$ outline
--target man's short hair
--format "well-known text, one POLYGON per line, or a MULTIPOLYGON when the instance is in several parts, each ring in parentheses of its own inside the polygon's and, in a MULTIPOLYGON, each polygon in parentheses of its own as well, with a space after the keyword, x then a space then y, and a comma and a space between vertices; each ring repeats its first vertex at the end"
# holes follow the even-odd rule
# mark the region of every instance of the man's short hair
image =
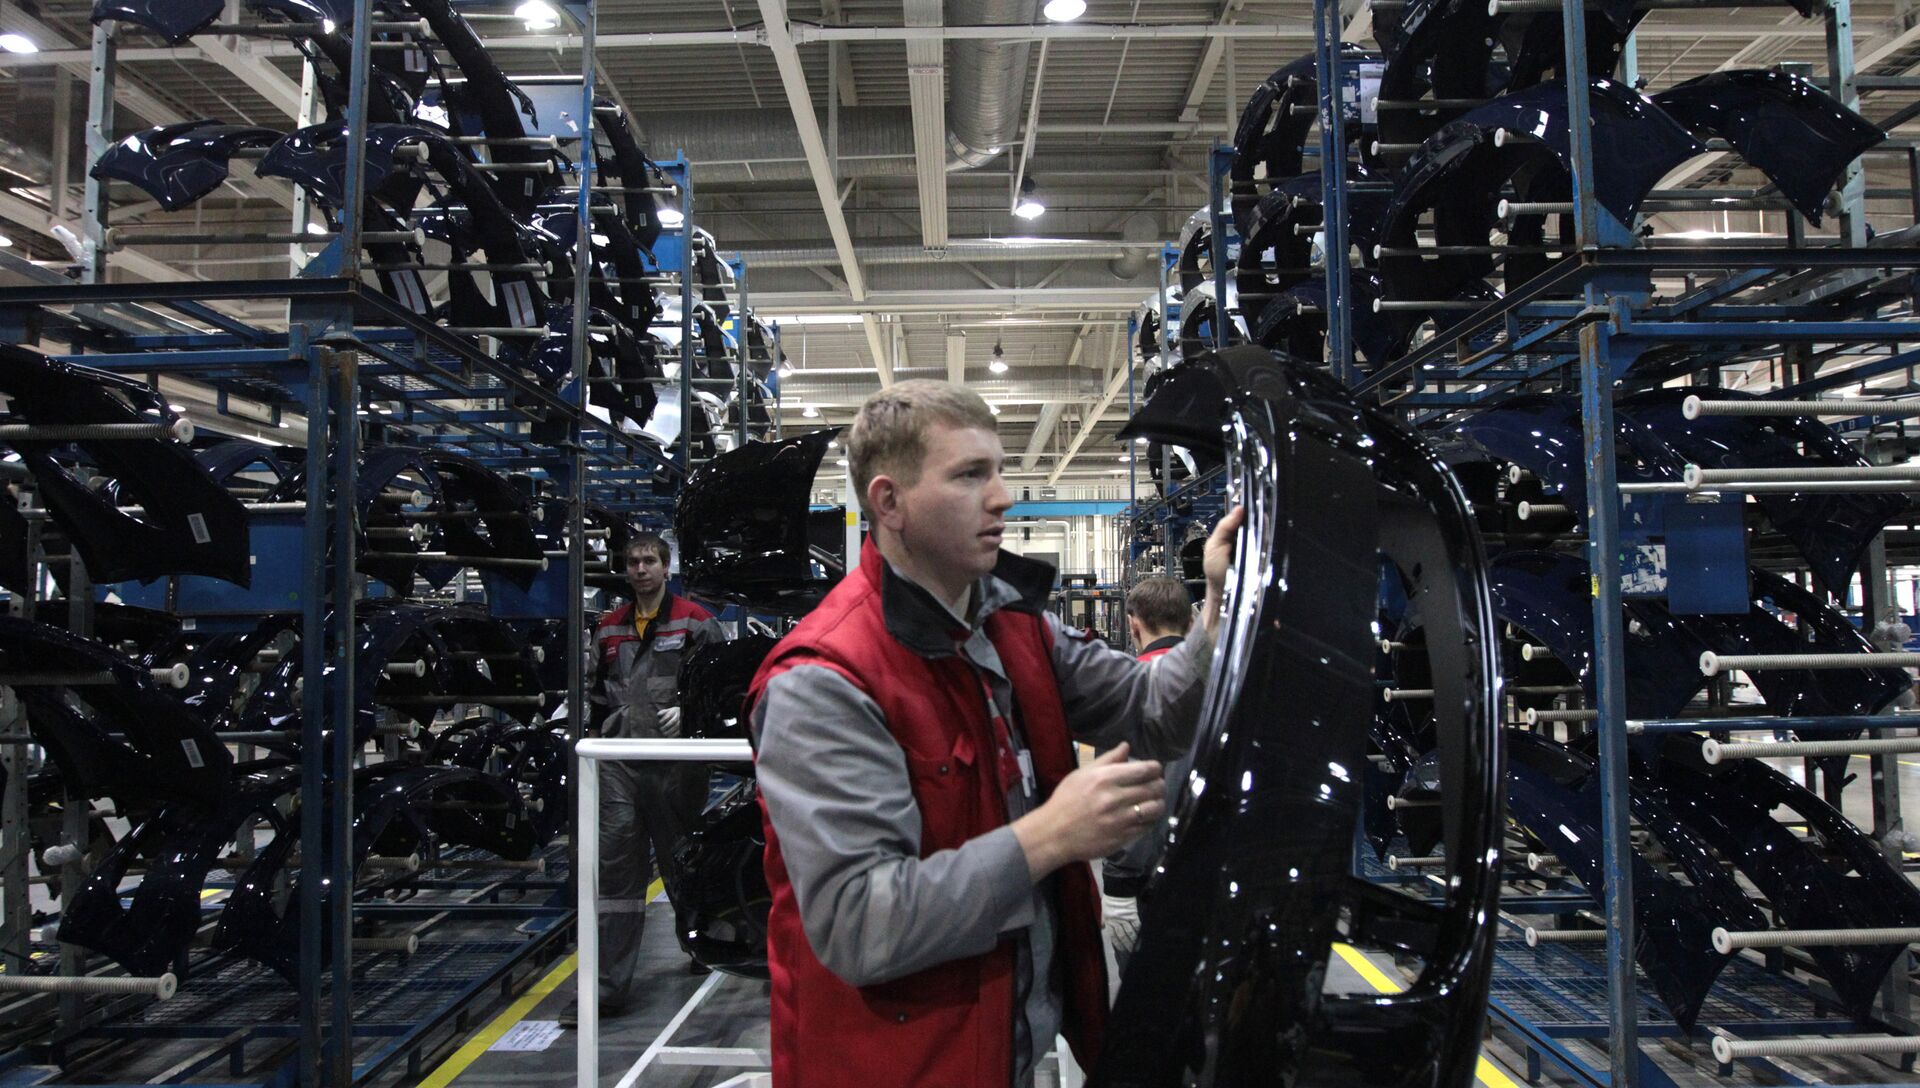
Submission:
POLYGON ((629 537, 622 559, 639 551, 649 551, 656 555, 663 566, 669 566, 671 562, 670 546, 658 532, 644 531, 629 537))
POLYGON ((972 391, 948 382, 922 379, 899 382, 870 396, 861 407, 848 439, 849 460, 857 493, 863 500, 869 483, 877 475, 887 475, 910 487, 917 481, 926 450, 928 427, 937 421, 952 426, 997 431, 995 418, 985 401, 972 391))
POLYGON ((1150 631, 1184 633, 1190 625, 1192 614, 1190 596, 1183 582, 1167 576, 1154 576, 1142 580, 1129 591, 1126 601, 1127 611, 1150 631))

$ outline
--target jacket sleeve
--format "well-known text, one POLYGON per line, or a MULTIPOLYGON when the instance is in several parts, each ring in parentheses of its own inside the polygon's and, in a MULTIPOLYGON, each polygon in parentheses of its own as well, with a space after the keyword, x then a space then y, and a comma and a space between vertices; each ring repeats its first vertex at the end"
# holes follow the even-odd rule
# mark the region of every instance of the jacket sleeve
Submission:
POLYGON ((854 987, 894 980, 949 960, 984 954, 1006 933, 1034 923, 1034 890, 1025 856, 1010 827, 1003 826, 951 849, 920 858, 921 818, 911 790, 904 752, 888 731, 877 705, 842 675, 825 667, 802 665, 770 679, 754 710, 758 785, 779 844, 810 946, 822 964, 854 987))
POLYGON ((1105 749, 1126 741, 1135 758, 1169 760, 1185 754, 1190 745, 1204 699, 1213 646, 1212 637, 1197 618, 1181 645, 1145 663, 1100 642, 1066 630, 1051 612, 1044 616, 1052 642, 1052 661, 1070 727, 1078 740, 1105 749))

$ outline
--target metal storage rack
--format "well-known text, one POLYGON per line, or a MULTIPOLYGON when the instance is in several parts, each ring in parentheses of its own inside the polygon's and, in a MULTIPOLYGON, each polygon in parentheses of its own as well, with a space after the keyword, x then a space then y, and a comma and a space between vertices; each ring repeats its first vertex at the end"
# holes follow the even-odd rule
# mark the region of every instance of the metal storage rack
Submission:
MULTIPOLYGON (((588 415, 586 322, 574 324, 570 386, 556 394, 494 359, 477 340, 435 325, 362 281, 361 231, 372 3, 355 0, 343 230, 298 278, 186 283, 110 283, 106 185, 88 177, 83 281, 0 289, 0 338, 21 339, 31 319, 43 319, 46 336, 69 337, 84 323, 54 308, 143 314, 147 325, 121 323, 116 352, 77 352, 64 359, 133 375, 190 377, 217 390, 223 412, 231 395, 266 406, 274 423, 286 412, 305 413, 306 487, 303 536, 277 561, 299 572, 305 676, 327 678, 301 716, 301 750, 326 756, 305 761, 300 782, 302 842, 323 845, 326 884, 350 889, 353 746, 347 730, 327 730, 354 713, 355 554, 352 518, 328 518, 329 494, 353 494, 362 447, 389 437, 461 450, 495 471, 545 477, 568 506, 564 566, 552 572, 568 624, 568 706, 583 706, 585 507, 590 501, 664 524, 691 461, 690 427, 672 456, 588 415), (209 303, 262 297, 288 302, 288 331, 278 332, 225 316, 209 303), (532 435, 535 419, 561 437, 532 435)), ((248 1046, 295 1044, 293 1060, 266 1079, 304 1085, 360 1083, 404 1066, 411 1076, 496 988, 512 993, 558 953, 573 922, 561 875, 466 860, 455 879, 420 881, 430 893, 411 905, 323 895, 322 880, 301 881, 300 985, 293 991, 264 968, 240 960, 208 961, 172 1004, 123 999, 86 1009, 69 1000, 53 1048, 0 1060, 0 1071, 102 1039, 196 1039, 205 1048, 161 1073, 165 1083, 204 1077, 223 1061, 233 1081, 243 1074, 248 1046), (352 949, 353 922, 376 917, 400 922, 517 925, 527 936, 490 940, 470 928, 415 960, 352 949), (356 985, 329 985, 329 976, 353 978, 356 985)), ((677 271, 661 278, 681 288, 683 405, 691 386, 694 214, 691 170, 683 158, 661 165, 681 200, 677 271)), ((95 156, 112 140, 115 27, 101 23, 94 32, 88 147, 95 156)), ((593 139, 596 6, 566 4, 581 30, 581 147, 593 139)), ((9 790, 0 823, 10 905, 26 872, 21 830, 22 790, 9 790)), ((581 153, 574 164, 578 238, 589 237, 593 156, 581 153)), ((25 955, 30 935, 13 912, 0 920, 0 945, 25 955)), ((573 312, 585 313, 590 250, 576 246, 573 312)), ((73 610, 87 611, 91 598, 77 581, 73 610)), ((22 746, 5 743, 0 748, 16 765, 22 746)), ((565 868, 564 848, 540 860, 565 868)))
MULTIPOLYGON (((1814 307, 1790 301, 1748 305, 1739 295, 1790 282, 1806 291, 1920 270, 1920 250, 1909 240, 1867 248, 1862 171, 1856 162, 1840 187, 1840 246, 1805 245, 1797 219, 1789 248, 1726 247, 1635 248, 1635 240, 1603 233, 1593 182, 1584 0, 1563 0, 1562 17, 1573 169, 1571 209, 1578 253, 1386 366, 1364 375, 1356 368, 1351 333, 1350 249, 1346 235, 1346 144, 1338 95, 1343 14, 1338 3, 1320 0, 1315 16, 1330 367, 1365 397, 1428 424, 1458 411, 1496 404, 1526 382, 1551 379, 1578 386, 1586 437, 1587 556, 1594 578, 1595 679, 1606 881, 1604 956, 1587 955, 1586 946, 1551 945, 1535 950, 1507 936, 1501 940, 1492 1011, 1496 1022, 1520 1037, 1532 1076, 1549 1063, 1583 1084, 1633 1086, 1672 1083, 1641 1048, 1640 1037, 1673 1035, 1678 1029, 1638 993, 1634 963, 1621 589, 1619 504, 1622 490, 1615 477, 1613 379, 1652 343, 1719 344, 1726 358, 1757 351, 1810 361, 1814 343, 1855 361, 1813 378, 1811 365, 1776 397, 1799 398, 1919 363, 1920 323, 1874 313, 1843 321, 1813 320, 1814 307), (1648 288, 1655 273, 1688 277, 1679 299, 1655 304, 1648 288), (1605 1040, 1609 1062, 1598 1069, 1564 1044, 1571 1039, 1605 1040), (1578 301, 1544 301, 1574 293, 1578 301)), ((1735 958, 1702 1016, 1702 1028, 1752 1037, 1856 1030, 1843 1018, 1826 1015, 1814 990, 1735 958)), ((1831 0, 1826 9, 1829 91, 1857 109, 1859 88, 1910 85, 1855 76, 1849 0, 1831 0)), ((1889 830, 1900 814, 1891 757, 1874 755, 1875 834, 1889 830)), ((1869 621, 1892 616, 1883 547, 1874 547, 1867 572, 1869 621)), ((1905 972, 1898 968, 1881 1019, 1910 1034, 1905 972)), ((1819 727, 1803 718, 1714 722, 1714 728, 1819 727)), ((1900 727, 1906 720, 1830 722, 1835 727, 1900 727)), ((1642 729, 1692 729, 1704 722, 1632 723, 1642 729)), ((1552 913, 1552 901, 1529 901, 1506 908, 1552 913)), ((1803 1082, 1782 1062, 1772 1070, 1790 1083, 1803 1082)), ((1723 6, 1695 1, 1641 7, 1723 6)), ((1632 80, 1633 48, 1629 37, 1624 61, 1632 80)))

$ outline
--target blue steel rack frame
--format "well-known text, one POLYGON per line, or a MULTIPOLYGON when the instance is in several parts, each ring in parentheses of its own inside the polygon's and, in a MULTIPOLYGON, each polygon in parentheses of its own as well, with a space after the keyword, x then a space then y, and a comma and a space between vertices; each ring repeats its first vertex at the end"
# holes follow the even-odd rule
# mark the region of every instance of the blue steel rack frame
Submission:
MULTIPOLYGON (((301 749, 326 756, 305 762, 300 784, 301 835, 315 864, 325 864, 326 887, 351 889, 352 752, 346 729, 328 733, 329 723, 351 718, 354 692, 355 557, 352 518, 328 518, 329 494, 353 495, 362 445, 391 426, 413 440, 454 446, 496 469, 545 475, 567 495, 568 705, 583 706, 585 506, 590 501, 659 518, 670 505, 653 484, 683 481, 691 459, 689 427, 673 457, 587 414, 587 322, 574 322, 570 386, 552 393, 492 359, 475 342, 436 325, 362 282, 361 230, 372 0, 355 0, 348 116, 347 184, 340 236, 296 278, 127 284, 108 282, 106 187, 88 176, 82 282, 0 289, 0 339, 20 340, 35 316, 57 308, 133 302, 215 331, 180 333, 176 323, 155 334, 124 337, 113 352, 69 354, 71 361, 132 374, 193 376, 227 395, 270 401, 272 411, 305 410, 306 481, 303 597, 305 675, 328 678, 303 715, 301 749), (209 303, 264 298, 288 301, 288 332, 275 332, 224 316, 209 303), (561 424, 562 438, 543 444, 518 425, 537 417, 561 424), (369 409, 376 402, 399 405, 384 417, 369 409), (496 409, 458 408, 473 401, 498 401, 496 409)), ((296 1058, 273 1079, 303 1086, 347 1086, 385 1071, 400 1057, 417 1066, 430 1034, 466 1012, 494 984, 517 984, 512 971, 571 927, 571 912, 529 908, 517 917, 543 919, 548 934, 413 1022, 356 1028, 350 939, 357 908, 351 895, 326 895, 322 880, 305 880, 301 887, 300 978, 290 1028, 260 1027, 257 1038, 296 1037, 296 1058), (355 1053, 368 1040, 379 1049, 362 1060, 355 1053)), ((597 7, 588 1, 562 5, 581 29, 581 146, 575 163, 578 238, 590 237, 597 7)), ((693 189, 685 156, 660 165, 681 198, 680 257, 682 404, 689 403, 693 337, 693 189)), ((95 27, 88 145, 96 156, 112 138, 115 27, 105 22, 95 27)), ((574 311, 585 313, 590 248, 576 246, 574 311)))
MULTIPOLYGON (((1579 993, 1562 994, 1559 1008, 1579 1008, 1590 1026, 1545 1022, 1517 1001, 1495 1000, 1493 1014, 1576 1079, 1594 1085, 1663 1085, 1670 1080, 1640 1049, 1640 1035, 1667 1034, 1637 992, 1634 965, 1618 510, 1613 417, 1613 380, 1652 344, 1690 342, 1719 353, 1701 368, 1761 353, 1829 345, 1835 354, 1885 353, 1779 391, 1781 397, 1801 396, 1920 363, 1920 324, 1863 314, 1857 321, 1809 321, 1813 308, 1789 303, 1741 304, 1737 294, 1794 278, 1887 277, 1920 271, 1920 247, 1866 245, 1864 171, 1854 162, 1839 186, 1839 245, 1806 247, 1797 218, 1786 249, 1739 247, 1640 248, 1601 215, 1596 199, 1589 111, 1585 0, 1564 0, 1561 9, 1572 155, 1572 206, 1577 254, 1394 362, 1363 377, 1355 367, 1351 334, 1351 257, 1346 232, 1346 153, 1338 86, 1343 18, 1338 0, 1318 0, 1314 8, 1328 312, 1327 356, 1332 370, 1365 396, 1404 412, 1417 423, 1439 422, 1453 412, 1496 403, 1531 381, 1577 379, 1584 422, 1588 561, 1594 576, 1593 615, 1607 935, 1604 962, 1579 993), (1655 273, 1717 273, 1722 277, 1666 303, 1652 301, 1652 278, 1655 273), (1557 1043, 1583 1033, 1606 1038, 1607 1069, 1592 1069, 1557 1043), (1572 294, 1575 302, 1544 301, 1572 294)), ((1858 108, 1850 0, 1827 0, 1827 89, 1844 104, 1858 108)), ((1793 1017, 1761 1002, 1738 1024, 1743 1032, 1767 1034, 1761 1018, 1788 1019, 1807 1031, 1843 1031, 1848 1027, 1793 1017)), ((1875 758, 1876 819, 1898 820, 1898 807, 1878 791, 1891 773, 1875 758)), ((1893 613, 1883 584, 1865 594, 1871 620, 1893 613)), ((1625 79, 1637 78, 1631 37, 1623 61, 1625 79)), ((1884 549, 1867 574, 1885 583, 1884 549)))

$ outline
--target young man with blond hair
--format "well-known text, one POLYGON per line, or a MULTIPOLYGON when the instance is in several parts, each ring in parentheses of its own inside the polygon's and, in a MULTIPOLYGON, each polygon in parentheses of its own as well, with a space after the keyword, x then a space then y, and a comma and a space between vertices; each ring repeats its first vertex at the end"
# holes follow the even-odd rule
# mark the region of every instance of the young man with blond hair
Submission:
POLYGON ((767 836, 773 1073, 778 1088, 1026 1085, 1059 1031, 1085 1066, 1095 1058, 1107 1001, 1097 894, 1089 865, 1153 826, 1164 809, 1160 762, 1128 759, 1183 754, 1197 717, 1239 511, 1224 518, 1207 545, 1208 601, 1186 644, 1146 664, 1064 628, 1044 607, 1052 568, 999 550, 1012 500, 1001 476, 1004 456, 993 416, 978 395, 948 383, 908 380, 868 398, 848 438, 853 474, 871 529, 858 566, 766 659, 748 695, 767 836), (1086 768, 1075 768, 1074 739, 1112 749, 1086 768))

